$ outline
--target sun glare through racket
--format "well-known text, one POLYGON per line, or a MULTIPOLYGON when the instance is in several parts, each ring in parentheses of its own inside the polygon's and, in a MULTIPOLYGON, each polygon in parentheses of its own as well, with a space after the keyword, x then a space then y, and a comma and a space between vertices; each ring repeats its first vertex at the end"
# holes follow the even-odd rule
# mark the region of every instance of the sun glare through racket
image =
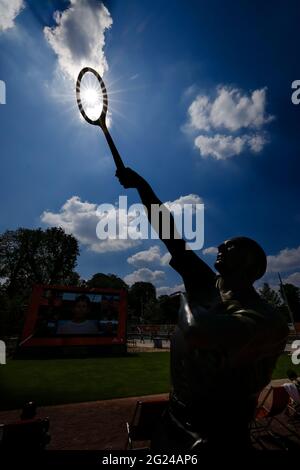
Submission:
POLYGON ((102 112, 103 108, 103 96, 100 83, 94 74, 90 72, 86 72, 82 78, 81 82, 80 93, 82 105, 84 110, 89 119, 95 120, 99 118, 102 112))

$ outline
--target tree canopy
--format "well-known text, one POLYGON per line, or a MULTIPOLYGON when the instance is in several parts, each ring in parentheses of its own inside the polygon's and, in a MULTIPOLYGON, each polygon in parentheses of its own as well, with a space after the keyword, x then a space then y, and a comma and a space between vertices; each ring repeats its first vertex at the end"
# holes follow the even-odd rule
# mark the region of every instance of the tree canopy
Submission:
POLYGON ((44 284, 68 284, 72 279, 74 282, 74 270, 79 252, 78 242, 73 236, 65 233, 62 228, 34 229, 29 229, 19 228, 18 230, 12 231, 7 231, 0 236, 0 276, 4 281, 8 293, 13 293, 21 288, 27 287, 35 283, 44 284))
POLYGON ((300 322, 300 289, 292 284, 288 283, 284 284, 280 287, 281 297, 287 302, 292 313, 294 321, 296 322, 300 322))
POLYGON ((262 288, 259 289, 259 293, 262 299, 266 302, 270 304, 275 308, 276 308, 282 305, 282 300, 279 294, 275 290, 270 287, 268 283, 264 283, 262 287, 262 288))
POLYGON ((124 289, 128 290, 128 285, 120 278, 114 274, 95 273, 90 280, 86 281, 86 286, 90 288, 98 288, 96 287, 103 288, 120 289, 124 289))
POLYGON ((0 235, 0 276, 1 280, 0 299, 0 329, 2 333, 19 331, 23 322, 25 309, 28 302, 33 284, 53 284, 76 285, 80 284, 80 277, 74 270, 79 252, 78 242, 73 236, 65 233, 61 228, 37 229, 30 229, 20 228, 14 231, 7 231, 0 235))

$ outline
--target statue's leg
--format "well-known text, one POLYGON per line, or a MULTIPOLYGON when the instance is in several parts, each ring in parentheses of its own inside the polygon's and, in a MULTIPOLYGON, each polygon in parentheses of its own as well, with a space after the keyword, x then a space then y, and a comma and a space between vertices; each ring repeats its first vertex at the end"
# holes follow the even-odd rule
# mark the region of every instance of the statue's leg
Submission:
POLYGON ((175 453, 186 452, 192 449, 195 443, 200 437, 196 434, 191 432, 173 418, 169 410, 166 410, 163 415, 154 433, 151 443, 151 450, 154 452, 160 452, 175 453))

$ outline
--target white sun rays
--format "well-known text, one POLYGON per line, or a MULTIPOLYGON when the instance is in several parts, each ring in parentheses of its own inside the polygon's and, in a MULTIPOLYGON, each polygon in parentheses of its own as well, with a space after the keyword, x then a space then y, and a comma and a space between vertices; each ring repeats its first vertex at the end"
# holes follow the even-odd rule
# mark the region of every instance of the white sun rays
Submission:
POLYGON ((102 91, 101 86, 97 78, 91 72, 87 72, 83 77, 81 82, 80 93, 83 108, 86 114, 89 118, 93 120, 97 120, 100 116, 102 112, 103 108, 103 95, 102 91))
MULTIPOLYGON (((60 108, 64 118, 74 125, 88 126, 79 111, 76 100, 76 79, 73 81, 68 77, 59 69, 56 69, 52 82, 44 82, 48 92, 55 101, 60 103, 60 108)), ((130 121, 124 110, 130 105, 127 92, 132 96, 132 92, 140 88, 138 85, 135 87, 125 85, 130 79, 122 77, 114 78, 110 69, 103 77, 107 91, 108 105, 106 120, 107 127, 111 129, 112 123, 117 127, 122 128, 121 121, 130 121), (124 87, 120 85, 124 81, 124 87)), ((101 86, 94 74, 87 72, 84 76, 81 83, 81 96, 83 103, 84 109, 88 115, 92 120, 96 119, 100 116, 103 106, 103 98, 101 86)))

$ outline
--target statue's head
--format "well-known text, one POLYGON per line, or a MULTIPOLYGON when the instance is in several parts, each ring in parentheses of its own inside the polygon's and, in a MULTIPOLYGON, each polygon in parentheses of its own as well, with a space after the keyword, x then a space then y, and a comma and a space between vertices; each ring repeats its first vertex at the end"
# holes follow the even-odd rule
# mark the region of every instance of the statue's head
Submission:
POLYGON ((224 241, 218 248, 218 253, 215 264, 215 267, 224 279, 236 279, 246 283, 252 283, 263 276, 266 270, 267 262, 266 255, 264 251, 256 241, 246 237, 237 237, 224 241))

